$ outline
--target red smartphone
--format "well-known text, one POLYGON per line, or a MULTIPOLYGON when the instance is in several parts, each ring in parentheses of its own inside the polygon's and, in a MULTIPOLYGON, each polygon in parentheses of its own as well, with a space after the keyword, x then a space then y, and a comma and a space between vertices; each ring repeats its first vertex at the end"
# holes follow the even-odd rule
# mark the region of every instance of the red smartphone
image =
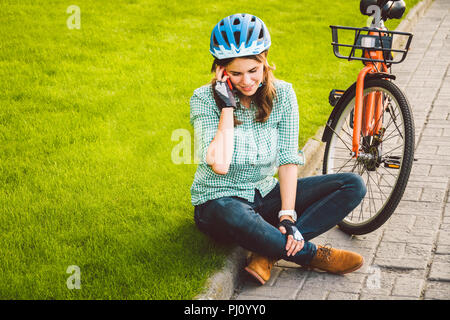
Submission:
MULTIPOLYGON (((230 89, 233 90, 233 87, 229 78, 227 78, 227 82, 230 89)), ((225 76, 229 76, 225 70, 224 69, 224 74, 225 76)))

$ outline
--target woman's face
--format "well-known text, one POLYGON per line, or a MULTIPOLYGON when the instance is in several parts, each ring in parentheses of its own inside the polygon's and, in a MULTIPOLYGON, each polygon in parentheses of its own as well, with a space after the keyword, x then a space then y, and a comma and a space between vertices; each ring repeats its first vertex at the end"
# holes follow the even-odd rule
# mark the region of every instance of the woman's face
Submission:
POLYGON ((251 96, 255 94, 260 84, 263 80, 263 76, 264 64, 256 60, 243 58, 236 58, 229 64, 225 68, 230 78, 230 80, 236 89, 238 89, 243 95, 247 96, 251 96))

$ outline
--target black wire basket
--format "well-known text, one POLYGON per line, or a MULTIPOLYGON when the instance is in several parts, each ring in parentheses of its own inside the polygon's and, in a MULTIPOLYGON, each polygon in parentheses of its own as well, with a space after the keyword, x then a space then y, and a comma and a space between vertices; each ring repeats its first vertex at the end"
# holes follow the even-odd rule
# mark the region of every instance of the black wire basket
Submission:
POLYGON ((367 27, 363 28, 336 26, 331 25, 333 50, 336 57, 349 60, 359 60, 369 62, 383 62, 387 64, 396 64, 404 61, 410 46, 413 35, 411 33, 376 29, 367 27), (383 51, 383 59, 370 58, 370 54, 364 54, 371 51, 383 51), (344 37, 347 43, 340 43, 338 37, 338 30, 340 30, 341 36, 345 33, 344 37), (393 48, 393 43, 398 48, 393 48))

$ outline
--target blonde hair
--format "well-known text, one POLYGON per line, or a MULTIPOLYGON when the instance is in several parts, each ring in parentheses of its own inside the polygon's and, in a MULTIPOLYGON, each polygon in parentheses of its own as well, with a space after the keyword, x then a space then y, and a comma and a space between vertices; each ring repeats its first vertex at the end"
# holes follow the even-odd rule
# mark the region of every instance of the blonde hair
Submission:
MULTIPOLYGON (((268 52, 267 50, 257 55, 241 57, 243 58, 255 60, 264 64, 262 85, 256 92, 252 98, 257 107, 257 112, 255 116, 255 121, 263 123, 268 120, 273 107, 273 102, 276 96, 276 90, 274 84, 275 79, 272 70, 275 70, 275 66, 269 66, 267 59, 268 52)), ((220 59, 220 60, 216 58, 213 62, 211 72, 215 72, 217 66, 222 66, 224 67, 231 63, 236 58, 220 59)), ((217 105, 222 106, 224 104, 213 89, 214 98, 217 105)), ((234 120, 234 126, 241 124, 242 122, 237 120, 235 115, 234 120)), ((215 77, 211 80, 212 88, 214 88, 216 81, 215 77)))

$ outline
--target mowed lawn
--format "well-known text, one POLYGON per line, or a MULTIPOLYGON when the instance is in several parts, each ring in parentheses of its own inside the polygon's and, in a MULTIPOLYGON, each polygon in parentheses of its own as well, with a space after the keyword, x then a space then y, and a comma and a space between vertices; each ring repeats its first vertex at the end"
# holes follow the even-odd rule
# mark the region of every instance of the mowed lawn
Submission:
POLYGON ((26 1, 0 1, 0 159, 0 299, 191 299, 200 292, 208 276, 221 267, 230 247, 213 243, 195 228, 189 192, 196 166, 193 160, 183 164, 174 163, 171 151, 183 141, 172 138, 173 131, 193 133, 189 123, 189 99, 194 89, 209 82, 212 59, 208 52, 210 32, 219 19, 238 12, 249 12, 263 19, 270 30, 273 44, 269 54, 269 63, 276 66, 275 77, 292 83, 298 96, 300 115, 300 147, 324 124, 331 110, 327 95, 332 88, 345 88, 353 82, 362 63, 339 60, 332 54, 330 24, 365 26, 367 18, 359 14, 359 0, 329 1, 157 1, 153 0, 111 1, 26 1), (80 29, 68 29, 67 20, 72 14, 65 12, 72 3, 81 10, 80 29), (66 282, 72 274, 66 272, 69 266, 79 266, 81 287, 70 290, 66 282))

